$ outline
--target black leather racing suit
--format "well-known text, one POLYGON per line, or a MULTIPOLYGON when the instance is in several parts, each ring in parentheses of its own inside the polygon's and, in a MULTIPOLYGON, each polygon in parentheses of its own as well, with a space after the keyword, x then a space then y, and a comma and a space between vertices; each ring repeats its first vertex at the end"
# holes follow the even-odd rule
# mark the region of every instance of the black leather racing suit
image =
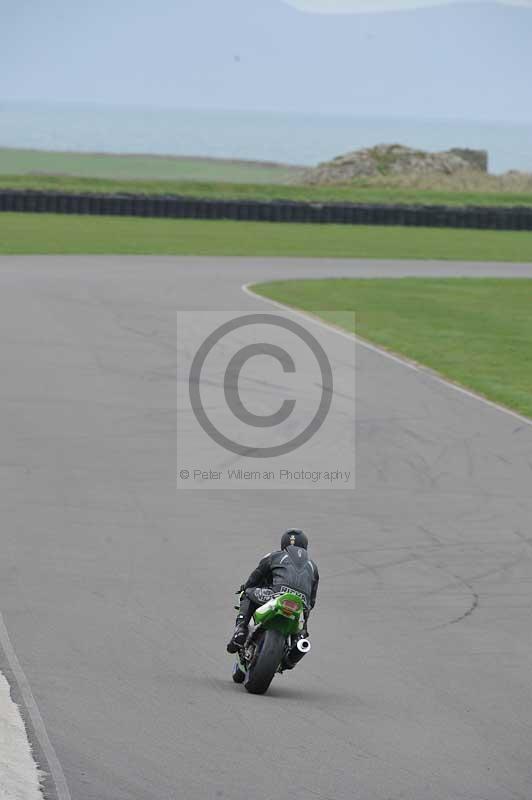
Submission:
POLYGON ((240 605, 240 612, 237 622, 248 624, 254 611, 262 602, 266 602, 268 598, 261 595, 260 588, 271 588, 274 592, 291 591, 301 596, 305 606, 305 623, 311 610, 315 604, 319 580, 318 567, 309 557, 305 549, 290 544, 286 549, 270 553, 263 557, 242 588, 245 592, 240 605))

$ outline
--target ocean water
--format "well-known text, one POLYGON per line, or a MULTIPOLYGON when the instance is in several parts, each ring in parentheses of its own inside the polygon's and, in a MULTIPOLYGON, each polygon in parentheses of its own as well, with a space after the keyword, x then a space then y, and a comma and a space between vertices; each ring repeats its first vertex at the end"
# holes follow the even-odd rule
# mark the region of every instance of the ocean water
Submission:
POLYGON ((312 165, 350 150, 382 143, 398 143, 432 151, 458 147, 488 149, 490 172, 498 173, 513 169, 532 172, 532 125, 386 118, 358 118, 354 116, 227 111, 180 110, 40 104, 21 104, 0 102, 0 147, 29 148, 93 152, 138 153, 220 157, 275 161, 293 164, 312 165))

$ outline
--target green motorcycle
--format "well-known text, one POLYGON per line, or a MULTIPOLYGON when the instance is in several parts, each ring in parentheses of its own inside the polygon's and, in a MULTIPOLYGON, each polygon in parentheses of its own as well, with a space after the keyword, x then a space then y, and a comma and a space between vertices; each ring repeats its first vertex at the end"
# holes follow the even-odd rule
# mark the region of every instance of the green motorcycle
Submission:
POLYGON ((290 670, 310 651, 311 645, 307 635, 304 631, 304 602, 298 595, 289 590, 278 594, 271 592, 271 598, 255 610, 249 634, 245 643, 237 654, 232 674, 233 680, 237 683, 243 683, 247 691, 254 694, 264 694, 268 689, 275 674, 290 670))

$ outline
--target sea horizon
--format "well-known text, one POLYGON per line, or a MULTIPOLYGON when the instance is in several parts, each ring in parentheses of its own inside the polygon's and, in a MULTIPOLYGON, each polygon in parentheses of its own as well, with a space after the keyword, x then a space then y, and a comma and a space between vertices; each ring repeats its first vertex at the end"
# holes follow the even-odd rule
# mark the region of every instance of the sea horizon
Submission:
POLYGON ((379 144, 400 144, 430 151, 447 150, 456 147, 488 150, 490 172, 501 173, 512 169, 532 173, 532 123, 508 121, 478 121, 461 119, 371 116, 361 116, 320 112, 244 111, 225 109, 181 109, 150 106, 113 106, 99 103, 0 100, 0 147, 69 152, 223 159, 268 162, 299 166, 313 165, 350 151, 379 144))

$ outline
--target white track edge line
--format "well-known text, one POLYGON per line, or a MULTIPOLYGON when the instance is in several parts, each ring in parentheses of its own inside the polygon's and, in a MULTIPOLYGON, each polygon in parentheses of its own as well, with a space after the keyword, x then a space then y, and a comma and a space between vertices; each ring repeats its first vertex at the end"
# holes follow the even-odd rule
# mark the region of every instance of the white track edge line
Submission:
POLYGON ((2 646, 8 663, 17 682, 19 691, 33 726, 34 731, 47 762, 55 787, 58 800, 72 800, 68 787, 61 765, 46 730, 45 725, 32 692, 29 682, 21 666, 10 639, 2 614, 0 612, 0 642, 2 646))
POLYGON ((262 296, 252 291, 250 287, 257 284, 247 283, 241 285, 241 290, 250 296, 262 300, 283 310, 288 311, 317 325, 352 341, 378 354, 407 368, 427 376, 432 380, 480 402, 489 407, 512 417, 532 427, 532 419, 524 416, 459 385, 448 380, 434 372, 429 368, 423 368, 408 360, 379 347, 356 335, 340 329, 316 317, 279 302, 262 296))

